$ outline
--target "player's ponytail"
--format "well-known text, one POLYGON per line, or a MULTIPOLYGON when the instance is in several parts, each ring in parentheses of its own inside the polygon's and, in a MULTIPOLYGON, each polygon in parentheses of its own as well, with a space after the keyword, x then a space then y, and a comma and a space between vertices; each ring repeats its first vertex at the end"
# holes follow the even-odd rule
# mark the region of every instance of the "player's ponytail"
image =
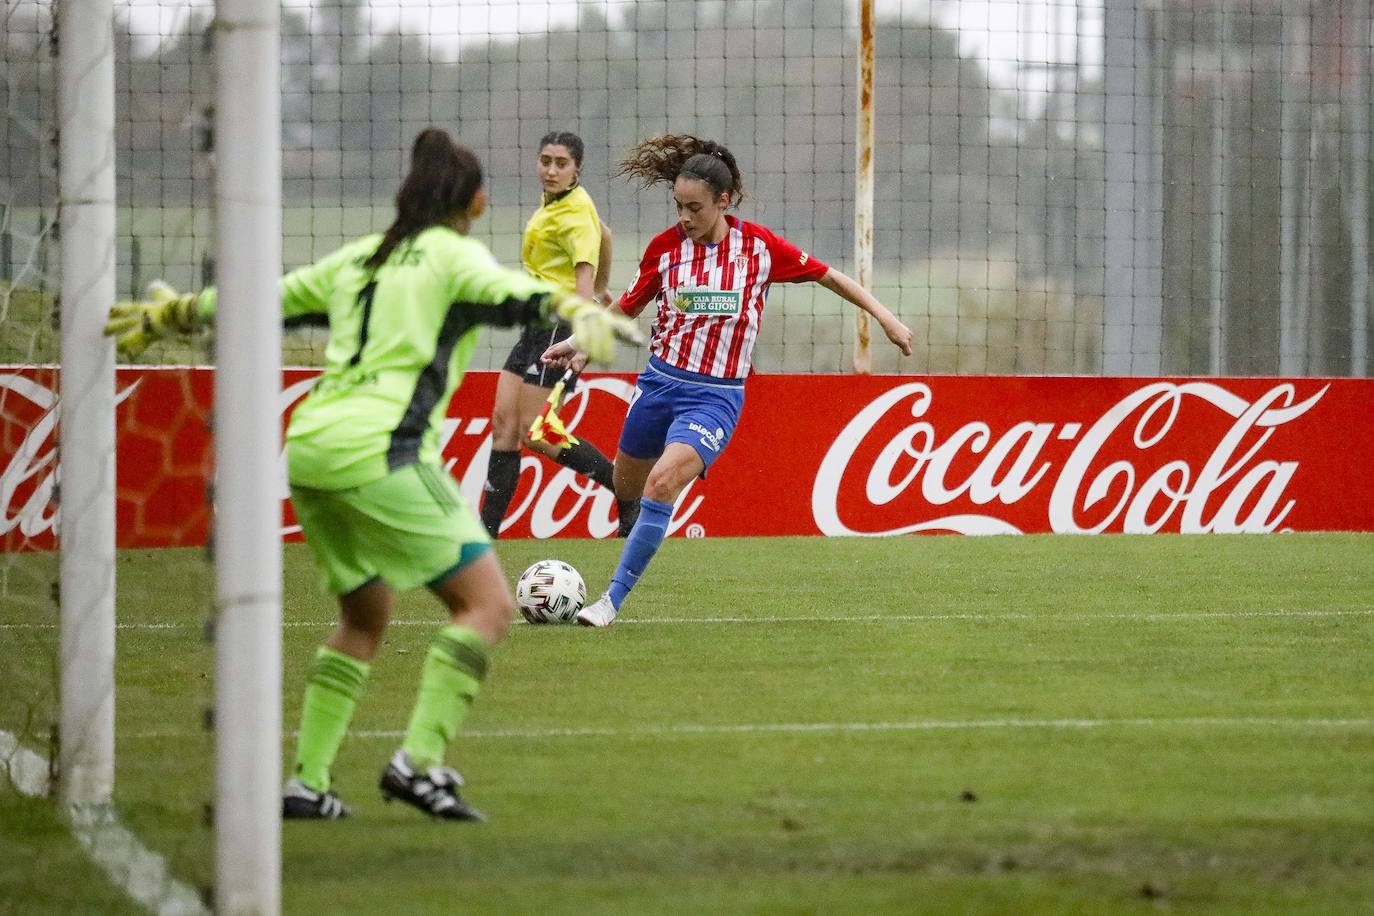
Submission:
POLYGON ((639 179, 644 188, 660 182, 672 183, 681 176, 703 181, 716 194, 727 193, 732 205, 737 205, 744 196, 742 178, 734 156, 726 147, 712 140, 704 140, 688 134, 666 134, 641 141, 622 161, 617 174, 639 179))
POLYGON ((413 143, 411 167, 395 198, 396 216, 377 248, 364 265, 369 271, 380 268, 400 243, 427 228, 449 222, 453 216, 466 210, 482 185, 483 173, 480 162, 472 151, 454 142, 446 131, 431 127, 420 132, 413 143))

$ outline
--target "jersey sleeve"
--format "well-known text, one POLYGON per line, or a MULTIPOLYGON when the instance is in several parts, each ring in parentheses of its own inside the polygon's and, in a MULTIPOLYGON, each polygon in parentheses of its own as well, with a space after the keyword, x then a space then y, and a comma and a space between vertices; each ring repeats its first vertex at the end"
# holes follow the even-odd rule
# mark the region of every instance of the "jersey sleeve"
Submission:
MULTIPOLYGON (((307 315, 328 313, 328 304, 335 285, 335 278, 340 268, 362 254, 370 253, 375 247, 376 240, 361 240, 342 247, 319 261, 292 271, 278 280, 278 292, 284 320, 307 315)), ((197 311, 203 319, 210 319, 217 310, 217 287, 206 287, 197 298, 197 311)))
POLYGON ((557 233, 559 244, 568 255, 569 261, 574 267, 580 263, 589 263, 594 270, 598 267, 601 241, 600 222, 594 209, 589 206, 577 208, 563 217, 559 222, 557 233))
POLYGON ((341 268, 359 256, 360 241, 345 246, 316 262, 290 272, 280 279, 279 288, 283 317, 288 319, 309 314, 326 314, 336 283, 336 276, 341 268))
POLYGON ((435 268, 450 274, 449 301, 467 309, 476 322, 495 326, 512 326, 533 322, 547 323, 550 319, 546 315, 547 304, 554 290, 553 286, 524 272, 502 267, 482 242, 466 238, 451 251, 447 251, 435 256, 444 259, 435 263, 435 268))
POLYGON ((658 294, 661 286, 661 279, 657 266, 659 256, 655 245, 651 245, 645 253, 630 286, 619 299, 618 308, 630 317, 637 317, 658 294))
POLYGON ((768 248, 771 264, 769 278, 771 282, 805 282, 819 280, 828 272, 829 266, 771 231, 760 228, 760 233, 768 248))

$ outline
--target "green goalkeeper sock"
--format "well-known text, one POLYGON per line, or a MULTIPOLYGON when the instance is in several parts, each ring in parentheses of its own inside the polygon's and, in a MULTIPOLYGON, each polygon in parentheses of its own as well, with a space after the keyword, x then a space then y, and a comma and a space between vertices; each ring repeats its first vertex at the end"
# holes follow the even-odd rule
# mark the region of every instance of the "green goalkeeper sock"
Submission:
POLYGON ((450 624, 442 629, 429 648, 422 670, 419 691, 402 747, 415 765, 423 769, 442 763, 447 744, 452 740, 479 690, 487 668, 488 645, 476 632, 464 626, 450 624))
POLYGON ((317 649, 304 695, 297 749, 295 774, 311 790, 323 792, 330 788, 330 770, 370 670, 370 665, 326 646, 317 649))

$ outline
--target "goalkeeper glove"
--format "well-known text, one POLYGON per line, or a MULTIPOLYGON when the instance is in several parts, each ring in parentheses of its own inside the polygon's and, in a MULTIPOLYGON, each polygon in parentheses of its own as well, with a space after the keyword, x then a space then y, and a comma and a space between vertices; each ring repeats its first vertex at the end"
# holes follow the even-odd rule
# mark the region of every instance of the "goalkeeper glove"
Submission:
POLYGON ((151 344, 173 333, 188 334, 200 328, 200 319, 196 306, 197 294, 180 294, 168 284, 159 280, 148 285, 146 301, 121 301, 110 308, 104 334, 115 338, 117 354, 129 360, 135 359, 151 344))
POLYGON ((554 297, 551 301, 559 318, 571 324, 577 347, 587 354, 592 362, 607 364, 613 359, 616 339, 636 344, 643 344, 644 338, 632 319, 616 311, 608 309, 574 294, 562 294, 554 297))

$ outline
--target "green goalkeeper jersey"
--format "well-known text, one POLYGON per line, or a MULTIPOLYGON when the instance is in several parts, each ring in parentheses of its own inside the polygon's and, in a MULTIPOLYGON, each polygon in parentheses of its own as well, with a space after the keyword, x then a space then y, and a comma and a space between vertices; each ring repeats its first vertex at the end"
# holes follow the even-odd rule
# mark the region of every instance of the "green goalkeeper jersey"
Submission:
MULTIPOLYGON (((323 374, 293 414, 286 432, 290 484, 333 491, 358 486, 417 462, 438 462, 440 431, 450 399, 460 383, 483 325, 513 326, 543 319, 552 286, 524 273, 499 266, 485 244, 445 227, 432 227, 401 243, 375 274, 363 266, 379 245, 380 234, 357 239, 316 263, 290 273, 280 280, 280 295, 286 320, 326 315, 330 331, 323 374)), ((200 301, 203 314, 215 308, 213 290, 200 301)))

